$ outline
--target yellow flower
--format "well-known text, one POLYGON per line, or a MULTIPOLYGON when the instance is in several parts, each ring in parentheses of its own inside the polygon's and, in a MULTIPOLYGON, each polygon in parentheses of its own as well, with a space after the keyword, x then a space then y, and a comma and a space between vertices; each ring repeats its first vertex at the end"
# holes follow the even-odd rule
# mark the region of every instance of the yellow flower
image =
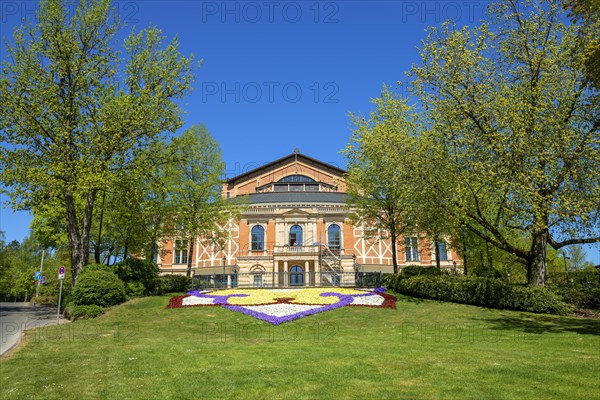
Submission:
POLYGON ((340 299, 336 296, 320 296, 324 293, 337 293, 347 295, 365 294, 365 291, 347 288, 305 288, 301 289, 258 289, 252 290, 236 289, 220 290, 209 293, 208 295, 214 295, 223 296, 241 294, 249 295, 244 297, 229 297, 228 303, 232 305, 247 305, 270 304, 276 303, 278 299, 284 298, 289 299, 291 303, 300 304, 326 305, 337 303, 340 299))

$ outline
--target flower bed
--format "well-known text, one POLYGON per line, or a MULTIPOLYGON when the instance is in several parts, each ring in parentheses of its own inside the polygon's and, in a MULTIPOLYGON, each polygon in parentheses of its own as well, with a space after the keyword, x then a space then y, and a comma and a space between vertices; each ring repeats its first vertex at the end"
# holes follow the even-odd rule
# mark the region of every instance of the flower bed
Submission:
POLYGON ((232 289, 209 292, 189 291, 187 296, 178 296, 171 298, 167 308, 193 307, 204 306, 219 306, 257 318, 275 325, 318 313, 327 311, 346 306, 354 306, 384 308, 396 308, 396 302, 395 297, 384 293, 386 289, 380 288, 370 291, 345 288, 308 288, 304 289, 263 289, 255 290, 232 289))

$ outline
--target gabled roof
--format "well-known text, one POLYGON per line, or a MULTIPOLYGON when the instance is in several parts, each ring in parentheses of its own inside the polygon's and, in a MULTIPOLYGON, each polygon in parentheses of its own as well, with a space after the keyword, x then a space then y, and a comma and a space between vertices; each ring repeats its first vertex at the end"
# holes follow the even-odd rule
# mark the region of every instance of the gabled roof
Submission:
POLYGON ((347 171, 345 170, 295 151, 295 152, 274 161, 268 163, 244 173, 226 180, 225 182, 231 184, 249 177, 253 175, 260 175, 264 171, 276 166, 290 164, 296 161, 307 161, 321 166, 325 169, 330 171, 340 176, 346 175, 347 171))

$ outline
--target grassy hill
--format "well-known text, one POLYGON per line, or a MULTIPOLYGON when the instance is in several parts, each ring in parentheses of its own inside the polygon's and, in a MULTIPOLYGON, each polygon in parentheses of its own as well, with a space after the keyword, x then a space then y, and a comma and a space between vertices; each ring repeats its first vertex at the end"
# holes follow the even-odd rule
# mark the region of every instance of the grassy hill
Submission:
POLYGON ((581 399, 600 398, 600 321, 496 310, 400 297, 396 310, 347 307, 312 316, 275 327, 247 316, 217 307, 165 309, 169 296, 136 299, 115 308, 100 318, 29 331, 23 346, 0 361, 0 398, 5 399, 224 399, 294 399, 311 398, 386 399, 390 398, 503 399, 581 399))

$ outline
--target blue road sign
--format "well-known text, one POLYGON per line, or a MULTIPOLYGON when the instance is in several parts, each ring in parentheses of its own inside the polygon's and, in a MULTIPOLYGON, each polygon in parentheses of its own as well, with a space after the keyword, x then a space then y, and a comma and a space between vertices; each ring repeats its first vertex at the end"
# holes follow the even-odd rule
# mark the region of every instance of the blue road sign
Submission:
POLYGON ((34 276, 36 281, 39 281, 41 278, 42 277, 41 272, 37 271, 39 272, 36 272, 34 276))
POLYGON ((41 281, 42 284, 45 284, 46 282, 46 276, 42 276, 41 281))

